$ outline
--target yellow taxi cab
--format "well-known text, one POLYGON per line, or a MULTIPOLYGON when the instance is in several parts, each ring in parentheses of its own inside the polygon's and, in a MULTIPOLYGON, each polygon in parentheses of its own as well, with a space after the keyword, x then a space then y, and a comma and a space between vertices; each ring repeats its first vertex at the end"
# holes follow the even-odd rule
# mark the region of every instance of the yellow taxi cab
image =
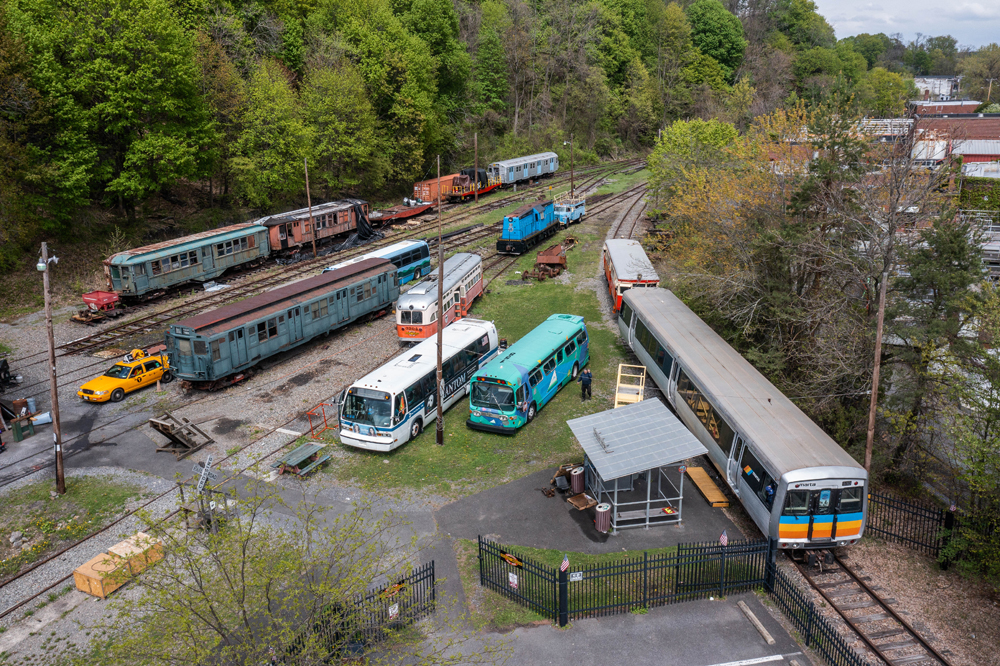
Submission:
POLYGON ((169 360, 165 354, 149 355, 141 349, 135 349, 121 362, 115 364, 107 372, 83 385, 77 395, 87 402, 119 402, 124 398, 126 393, 154 384, 158 381, 172 382, 173 376, 169 368, 169 360))

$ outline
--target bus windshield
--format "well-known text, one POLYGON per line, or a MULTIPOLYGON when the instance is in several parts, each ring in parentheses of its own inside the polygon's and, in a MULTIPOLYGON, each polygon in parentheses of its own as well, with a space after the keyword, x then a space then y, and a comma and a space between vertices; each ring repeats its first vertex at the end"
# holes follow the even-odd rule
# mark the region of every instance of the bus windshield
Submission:
POLYGON ((483 382, 474 382, 472 385, 471 403, 475 406, 481 408, 488 408, 499 409, 505 411, 511 411, 514 407, 514 392, 512 388, 491 383, 483 382))
POLYGON ((390 401, 385 398, 386 393, 355 388, 346 397, 343 409, 343 418, 350 421, 368 424, 378 427, 390 427, 391 409, 390 401))

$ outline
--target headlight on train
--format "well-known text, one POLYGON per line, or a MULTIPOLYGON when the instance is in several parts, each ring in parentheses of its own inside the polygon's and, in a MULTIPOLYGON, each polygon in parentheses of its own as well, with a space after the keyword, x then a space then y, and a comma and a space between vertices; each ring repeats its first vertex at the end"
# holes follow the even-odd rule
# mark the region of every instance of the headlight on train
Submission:
POLYGON ((374 428, 373 427, 369 427, 368 432, 369 436, 375 436, 376 434, 376 432, 374 428))

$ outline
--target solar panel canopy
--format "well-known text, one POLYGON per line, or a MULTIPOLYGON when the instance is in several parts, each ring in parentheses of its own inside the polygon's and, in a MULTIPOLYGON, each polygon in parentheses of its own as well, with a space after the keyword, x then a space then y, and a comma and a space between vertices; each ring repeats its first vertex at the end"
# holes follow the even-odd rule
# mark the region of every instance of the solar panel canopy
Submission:
POLYGON ((674 464, 695 456, 707 453, 707 449, 677 418, 664 404, 657 400, 645 400, 634 404, 566 421, 602 479, 608 481, 663 466, 674 464))

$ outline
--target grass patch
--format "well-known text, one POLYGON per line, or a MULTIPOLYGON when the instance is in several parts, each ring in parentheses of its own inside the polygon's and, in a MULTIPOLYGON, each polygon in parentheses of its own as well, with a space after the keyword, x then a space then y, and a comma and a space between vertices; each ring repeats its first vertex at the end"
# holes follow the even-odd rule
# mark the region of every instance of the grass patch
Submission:
POLYGON ((608 177, 611 182, 603 184, 596 190, 595 194, 605 194, 622 192, 648 180, 650 176, 650 172, 645 168, 637 172, 630 174, 614 174, 608 177))
POLYGON ((51 499, 50 492, 54 486, 48 481, 29 485, 6 494, 0 508, 0 523, 9 527, 4 536, 20 530, 29 549, 13 548, 7 537, 0 541, 0 577, 18 572, 21 567, 44 557, 47 553, 68 543, 76 541, 100 528, 108 520, 119 513, 128 501, 142 493, 141 487, 97 477, 80 477, 66 479, 67 493, 56 499, 51 499))
MULTIPOLYGON (((330 432, 328 439, 340 452, 324 472, 357 485, 387 489, 421 489, 447 496, 460 496, 495 486, 562 462, 582 459, 582 453, 565 421, 612 407, 617 366, 626 359, 615 331, 603 323, 595 290, 578 286, 572 278, 518 286, 507 285, 505 280, 518 277, 511 272, 490 284, 490 293, 474 305, 473 316, 494 321, 500 336, 512 344, 554 313, 584 315, 590 335, 590 366, 594 376, 593 399, 582 403, 576 383, 567 384, 531 423, 509 437, 474 431, 465 426, 469 413, 467 397, 445 413, 445 446, 436 446, 433 422, 418 438, 387 454, 364 451, 340 445, 330 432)), ((567 254, 569 272, 586 277, 598 274, 600 244, 595 235, 581 234, 578 226, 570 231, 583 242, 567 254)), ((511 271, 530 269, 535 252, 521 257, 511 271)))
MULTIPOLYGON (((471 540, 457 539, 453 541, 463 587, 468 604, 473 625, 477 630, 485 629, 504 631, 517 627, 552 620, 502 595, 479 586, 479 576, 477 543, 471 540)), ((571 571, 586 567, 618 561, 630 554, 633 558, 636 553, 625 553, 587 554, 516 546, 511 549, 519 555, 556 569, 562 561, 564 553, 568 555, 571 563, 571 571)), ((676 546, 645 551, 652 555, 673 555, 676 551, 676 546)), ((647 608, 635 608, 631 612, 645 615, 647 608)))

